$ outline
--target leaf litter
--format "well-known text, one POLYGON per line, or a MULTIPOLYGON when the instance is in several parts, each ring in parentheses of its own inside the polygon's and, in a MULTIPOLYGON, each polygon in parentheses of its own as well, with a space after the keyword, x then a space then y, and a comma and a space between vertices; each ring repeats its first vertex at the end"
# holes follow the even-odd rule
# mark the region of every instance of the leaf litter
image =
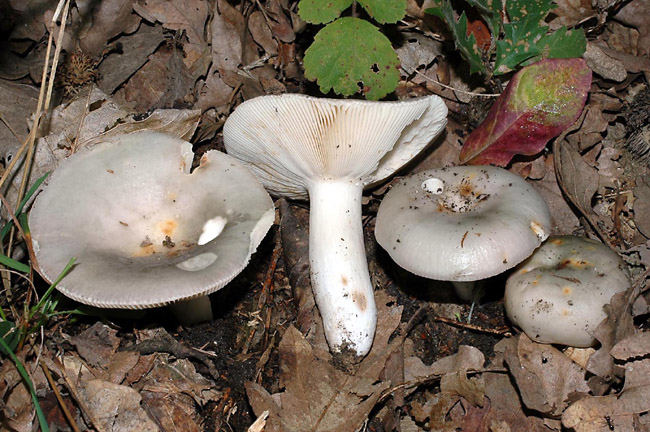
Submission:
MULTIPOLYGON (((622 255, 634 276, 633 290, 613 299, 597 332, 597 349, 577 350, 536 344, 512 327, 505 333, 488 333, 504 325, 499 277, 489 281, 496 289, 479 307, 471 324, 462 323, 469 306, 457 304, 446 288, 400 273, 372 240, 373 214, 387 187, 373 191, 364 204, 369 263, 376 289, 380 323, 371 353, 360 364, 343 364, 329 354, 309 284, 306 213, 294 204, 278 203, 280 232, 268 236, 246 271, 215 297, 221 298, 215 321, 188 328, 173 328, 163 311, 153 311, 140 320, 109 315, 101 322, 94 314, 72 320, 66 315, 53 318, 40 336, 29 337, 16 353, 27 369, 52 429, 137 430, 255 430, 259 431, 354 430, 581 431, 650 429, 650 340, 648 336, 647 282, 650 268, 650 208, 648 107, 648 28, 647 0, 635 0, 619 8, 559 0, 548 21, 550 29, 578 25, 593 29, 585 59, 594 74, 585 108, 579 121, 532 156, 515 156, 509 167, 541 191, 551 208, 554 234, 579 234, 597 238, 622 255)), ((291 0, 187 2, 108 0, 98 6, 79 0, 72 7, 62 42, 65 54, 55 95, 38 139, 31 181, 54 169, 63 158, 110 135, 146 128, 160 130, 194 142, 197 149, 220 148, 220 125, 239 102, 257 95, 288 92, 315 93, 316 85, 306 80, 300 63, 313 30, 299 18, 297 2, 291 0)), ((466 91, 482 91, 445 48, 445 27, 421 11, 428 7, 409 0, 400 39, 390 36, 402 64, 398 98, 436 93, 444 97, 452 113, 446 133, 409 171, 459 164, 461 145, 478 122, 468 120, 475 101, 466 91)), ((46 50, 44 42, 55 5, 37 0, 7 2, 8 29, 2 31, 0 66, 0 156, 6 169, 30 132, 46 50)), ((36 423, 30 394, 13 363, 3 358, 0 374, 2 428, 30 432, 36 423)), ((28 286, 16 283, 2 309, 27 299, 28 286)), ((17 195, 19 175, 2 190, 11 203, 17 195)))

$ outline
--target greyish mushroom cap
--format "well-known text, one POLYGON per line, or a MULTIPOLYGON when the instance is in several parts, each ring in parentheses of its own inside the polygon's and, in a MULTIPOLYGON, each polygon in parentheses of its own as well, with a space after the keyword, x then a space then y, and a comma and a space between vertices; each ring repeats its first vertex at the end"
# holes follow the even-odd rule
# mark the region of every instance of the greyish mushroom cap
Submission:
POLYGON ((607 316, 603 306, 609 303, 616 293, 627 290, 631 285, 628 269, 621 257, 602 243, 577 236, 555 236, 549 238, 534 254, 520 265, 507 280, 504 301, 506 312, 510 320, 519 327, 532 339, 541 343, 554 343, 577 347, 587 347, 596 344, 594 333, 599 324, 607 316))
POLYGON ((273 203, 266 191, 247 169, 234 159, 217 151, 207 152, 201 159, 201 164, 190 173, 193 156, 191 143, 159 133, 140 132, 115 138, 73 155, 62 163, 52 175, 46 188, 38 197, 30 214, 33 244, 39 266, 47 279, 52 280, 58 276, 70 258, 75 257, 76 263, 57 288, 67 296, 82 303, 102 307, 137 309, 164 305, 172 302, 206 295, 223 287, 244 268, 275 219, 273 203))
POLYGON ((465 282, 481 280, 501 273, 524 260, 546 239, 550 230, 550 214, 544 199, 520 177, 501 168, 486 166, 461 166, 423 171, 401 180, 386 194, 379 207, 375 230, 376 239, 398 265, 417 275, 438 280, 465 282))
POLYGON ((423 150, 446 126, 447 107, 439 96, 430 96, 395 102, 380 102, 318 98, 297 94, 285 94, 278 96, 264 96, 245 101, 231 114, 224 126, 224 143, 228 154, 248 163, 255 175, 272 194, 295 199, 308 199, 307 187, 310 181, 334 179, 345 179, 365 185, 376 183, 391 175, 423 150))

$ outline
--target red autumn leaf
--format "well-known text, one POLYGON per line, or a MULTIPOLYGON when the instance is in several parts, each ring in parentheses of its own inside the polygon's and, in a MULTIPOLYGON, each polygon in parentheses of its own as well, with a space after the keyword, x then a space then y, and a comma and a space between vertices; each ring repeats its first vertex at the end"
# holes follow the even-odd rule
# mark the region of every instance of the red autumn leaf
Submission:
POLYGON ((534 155, 541 151, 549 140, 557 136, 574 122, 580 116, 586 100, 591 83, 592 73, 582 58, 570 59, 546 59, 526 67, 516 73, 490 110, 484 122, 469 135, 462 148, 459 161, 464 164, 506 166, 515 154, 534 155))

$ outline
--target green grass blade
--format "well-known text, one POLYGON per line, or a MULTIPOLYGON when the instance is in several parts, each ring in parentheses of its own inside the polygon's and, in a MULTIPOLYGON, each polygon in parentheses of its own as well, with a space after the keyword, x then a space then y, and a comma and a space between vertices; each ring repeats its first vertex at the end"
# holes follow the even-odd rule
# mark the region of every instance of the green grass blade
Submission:
POLYGON ((4 255, 0 254, 0 264, 12 269, 25 273, 29 273, 31 268, 27 265, 17 261, 4 255))
POLYGON ((31 395, 39 422, 42 432, 49 432, 50 430, 40 405, 37 398, 33 384, 28 374, 23 365, 6 343, 1 337, 0 340, 0 345, 9 355, 21 376, 27 385, 31 395))
POLYGON ((65 276, 70 270, 76 262, 76 258, 72 257, 68 262, 57 278, 50 286, 37 304, 31 309, 30 316, 30 321, 36 312, 41 310, 44 304, 50 297, 53 291, 57 285, 65 276))
MULTIPOLYGON (((17 217, 21 212, 24 207, 48 176, 50 172, 48 172, 35 181, 33 185, 32 185, 19 205, 14 211, 17 217)), ((5 237, 8 233, 11 228, 12 220, 9 220, 3 227, 0 231, 0 240, 4 240, 5 237)))

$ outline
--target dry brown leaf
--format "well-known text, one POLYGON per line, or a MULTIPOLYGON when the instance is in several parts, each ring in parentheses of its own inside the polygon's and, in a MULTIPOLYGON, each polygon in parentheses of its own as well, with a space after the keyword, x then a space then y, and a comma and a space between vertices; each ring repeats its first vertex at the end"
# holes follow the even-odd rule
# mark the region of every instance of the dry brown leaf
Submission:
POLYGON ((107 44, 109 40, 119 35, 124 31, 128 33, 135 29, 140 20, 138 16, 132 13, 132 9, 134 0, 104 0, 98 3, 91 0, 79 0, 75 2, 79 11, 84 27, 78 36, 80 47, 84 53, 93 57, 99 57, 107 44))
POLYGON ((29 132, 27 120, 35 110, 38 97, 38 90, 31 86, 12 83, 4 80, 0 80, 0 111, 0 160, 3 162, 10 160, 26 138, 29 132))
POLYGON ((292 326, 287 329, 278 347, 280 358, 280 387, 285 390, 272 396, 256 383, 247 383, 246 387, 249 400, 255 413, 259 415, 264 411, 269 410, 266 428, 266 432, 319 431, 355 432, 365 420, 383 391, 392 383, 380 381, 380 376, 389 357, 397 350, 401 350, 401 341, 399 337, 388 343, 390 336, 399 325, 402 309, 394 305, 394 299, 389 298, 382 290, 376 293, 378 311, 378 321, 376 335, 371 352, 359 365, 355 374, 349 374, 332 366, 330 355, 327 351, 316 351, 296 328, 292 326))
POLYGON ((138 387, 144 390, 155 392, 162 392, 166 395, 179 394, 184 394, 191 397, 197 404, 203 405, 210 401, 216 401, 221 397, 221 393, 214 388, 214 383, 201 375, 195 369, 191 361, 184 359, 171 360, 166 356, 160 355, 155 358, 153 367, 138 383, 138 387))
POLYGON ((629 336, 623 339, 615 345, 610 351, 611 355, 618 360, 629 360, 634 357, 644 357, 650 355, 650 332, 641 332, 629 336))
POLYGON ((585 370, 573 362, 560 351, 550 345, 541 344, 531 341, 524 333, 516 338, 512 338, 505 343, 504 357, 511 373, 515 380, 523 401, 527 407, 549 415, 560 416, 568 404, 569 395, 576 393, 588 393, 589 389, 585 377, 585 370))
POLYGON ((572 428, 577 432, 608 432, 612 430, 631 431, 643 430, 638 427, 638 414, 650 411, 650 386, 638 386, 621 393, 605 396, 588 396, 572 404, 562 415, 562 423, 565 427, 572 428))
POLYGON ((626 391, 634 387, 645 386, 650 386, 650 359, 645 359, 641 360, 631 361, 625 364, 625 381, 623 391, 626 391))
POLYGON ((597 217, 591 205, 592 199, 598 188, 599 175, 596 169, 585 162, 572 143, 565 141, 560 147, 559 154, 555 155, 559 173, 559 181, 573 203, 579 208, 582 213, 593 217, 597 217))
POLYGON ((646 238, 650 238, 650 179, 644 176, 638 176, 633 193, 636 198, 633 205, 635 226, 646 238))
POLYGON ((446 374, 441 378, 440 385, 441 392, 462 397, 468 401, 472 406, 483 406, 483 400, 485 392, 485 385, 484 381, 480 375, 470 378, 467 375, 465 371, 460 371, 455 373, 446 374))
POLYGON ((116 353, 120 343, 120 338, 116 335, 118 331, 100 322, 96 322, 95 324, 78 335, 74 337, 67 337, 68 341, 74 346, 81 357, 91 366, 107 369, 109 359, 116 353))
POLYGON ((181 58, 187 70, 194 70, 197 64, 205 54, 208 44, 204 37, 206 24, 208 16, 208 2, 200 1, 171 2, 167 0, 144 0, 133 5, 133 9, 144 18, 151 22, 158 21, 166 28, 184 33, 187 37, 188 41, 182 44, 185 55, 181 58))
POLYGON ((476 370, 481 369, 485 362, 484 354, 478 349, 474 347, 466 345, 460 345, 457 353, 447 357, 438 360, 428 367, 417 357, 409 357, 404 360, 405 378, 406 382, 426 379, 432 377, 447 374, 452 374, 459 371, 476 370))
POLYGON ((108 381, 117 384, 122 384, 131 370, 137 365, 140 359, 140 353, 129 351, 121 351, 123 352, 118 352, 113 355, 107 365, 107 371, 108 381))
POLYGON ((624 151, 615 147, 607 140, 603 142, 603 146, 597 159, 597 168, 600 176, 599 181, 599 187, 602 188, 618 189, 621 184, 625 183, 624 178, 624 169, 619 162, 624 151))
POLYGON ((650 15, 647 13, 650 8, 650 0, 636 0, 626 4, 621 8, 615 16, 616 19, 628 25, 635 27, 639 33, 639 40, 638 42, 639 50, 638 54, 648 56, 650 53, 650 15))
POLYGON ((0 41, 0 78, 10 80, 17 80, 28 75, 35 62, 39 60, 36 56, 31 56, 31 55, 24 57, 19 56, 12 51, 8 44, 2 43, 0 41))
POLYGON ((534 432, 549 432, 549 428, 546 426, 541 418, 533 416, 527 416, 524 412, 519 395, 512 383, 511 377, 506 374, 500 373, 492 373, 488 372, 483 374, 485 382, 486 395, 490 402, 490 411, 486 416, 484 422, 488 431, 495 432, 517 432, 521 431, 534 432))
POLYGON ((17 14, 10 38, 16 40, 28 40, 37 41, 44 37, 46 30, 44 15, 44 11, 54 7, 50 0, 32 0, 28 1, 22 0, 10 0, 9 3, 13 9, 17 14))
POLYGON ((146 112, 158 108, 173 108, 193 105, 193 94, 194 80, 192 71, 186 67, 183 57, 183 53, 173 45, 163 45, 153 54, 149 56, 148 62, 133 75, 115 95, 123 98, 128 103, 132 104, 135 110, 139 112, 146 112))
POLYGON ((281 41, 285 43, 292 43, 296 37, 291 22, 285 12, 286 9, 288 9, 288 5, 282 6, 278 0, 270 0, 265 3, 266 12, 270 19, 270 24, 273 35, 281 41))
POLYGON ((623 82, 627 77, 627 72, 622 62, 611 57, 606 54, 594 43, 588 42, 586 50, 583 57, 592 71, 604 78, 610 80, 617 82, 623 82))
POLYGON ((553 4, 557 6, 550 12, 557 17, 550 20, 550 27, 555 30, 561 26, 573 27, 581 23, 591 17, 596 16, 591 0, 555 0, 553 4))
POLYGON ((612 380, 615 374, 622 374, 619 367, 614 365, 614 359, 610 353, 614 345, 625 338, 635 333, 635 329, 630 311, 628 307, 629 292, 621 292, 612 297, 610 304, 603 306, 608 317, 601 322, 594 332, 594 336, 600 342, 601 346, 589 359, 587 366, 588 371, 608 382, 612 380))
POLYGON ((145 432, 154 432, 160 430, 156 424, 150 419, 141 405, 142 398, 137 391, 129 387, 115 384, 101 380, 92 380, 80 384, 79 393, 93 417, 103 431, 112 432, 134 431, 145 432))
POLYGON ((255 42, 268 54, 277 54, 278 50, 278 43, 274 38, 270 28, 266 21, 262 11, 255 11, 248 17, 248 28, 255 42))
MULTIPOLYGON (((425 68, 434 61, 436 57, 442 53, 442 43, 420 33, 414 32, 403 32, 403 44, 397 47, 396 51, 400 60, 401 67, 409 74, 412 74, 421 67, 425 68)), ((414 82, 418 82, 417 75, 414 82)))
POLYGON ((553 158, 549 156, 548 161, 550 168, 546 169, 544 179, 529 182, 542 196, 546 202, 549 208, 551 216, 551 235, 559 235, 572 234, 580 228, 580 221, 564 197, 556 180, 555 172, 552 168, 553 158))
POLYGON ((141 25, 138 31, 132 34, 118 38, 114 43, 121 44, 122 48, 120 53, 113 52, 100 63, 99 67, 99 76, 98 85, 106 94, 111 94, 147 62, 149 57, 164 40, 163 30, 161 26, 157 26, 141 25))
POLYGON ((212 50, 211 55, 216 69, 224 82, 232 88, 237 87, 241 81, 237 73, 238 67, 247 65, 257 57, 256 46, 249 35, 245 19, 242 14, 225 0, 217 0, 211 25, 212 41, 212 50))

